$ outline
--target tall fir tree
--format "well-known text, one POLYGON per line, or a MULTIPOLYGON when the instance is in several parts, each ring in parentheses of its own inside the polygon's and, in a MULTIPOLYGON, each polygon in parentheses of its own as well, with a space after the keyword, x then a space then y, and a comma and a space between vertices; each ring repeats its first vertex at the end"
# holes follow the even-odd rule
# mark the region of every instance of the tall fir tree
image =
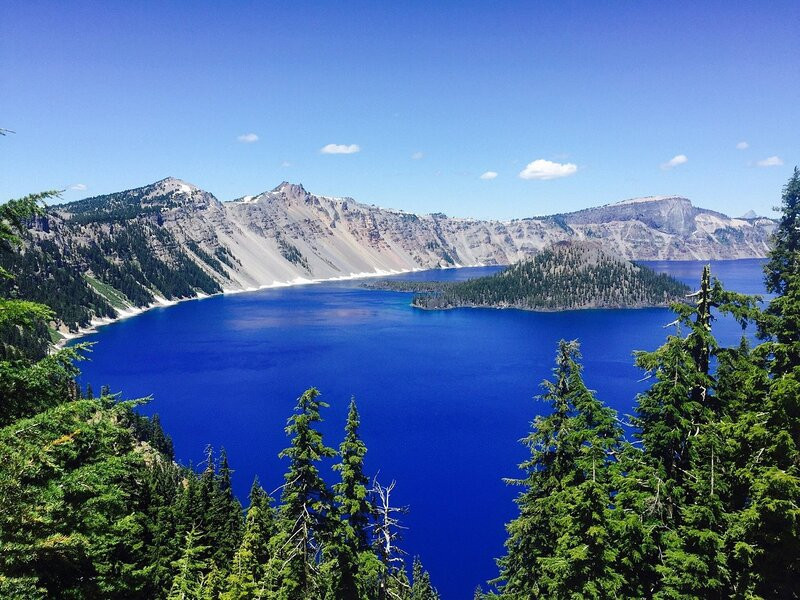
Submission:
POLYGON ((429 573, 425 570, 419 557, 415 557, 412 564, 412 580, 408 596, 409 600, 439 600, 439 594, 432 585, 429 573))
POLYGON ((267 591, 264 571, 270 557, 270 541, 275 532, 275 517, 270 498, 261 487, 256 476, 251 488, 249 505, 242 540, 234 556, 226 584, 226 589, 222 596, 222 600, 248 600, 265 595, 267 591))
POLYGON ((765 283, 768 292, 776 294, 775 298, 770 302, 766 312, 768 319, 764 325, 766 334, 773 336, 777 343, 771 349, 774 355, 773 372, 781 374, 791 372, 800 365, 800 170, 796 166, 792 176, 784 188, 781 206, 775 208, 781 211, 781 218, 773 237, 773 245, 769 260, 765 266, 765 283))
POLYGON ((769 303, 760 327, 767 341, 753 351, 766 362, 769 378, 767 392, 758 412, 752 413, 751 434, 745 439, 752 443, 752 454, 746 470, 749 480, 747 503, 732 519, 731 529, 736 535, 735 556, 740 566, 741 584, 753 597, 799 598, 797 583, 800 578, 800 170, 796 167, 783 190, 780 221, 775 233, 770 258, 765 267, 765 282, 768 291, 777 294, 769 303))
POLYGON ((614 412, 600 403, 582 381, 578 343, 563 341, 559 343, 552 381, 543 382, 546 393, 542 398, 554 407, 549 415, 536 417, 531 434, 522 440, 531 452, 531 458, 521 465, 527 478, 510 481, 526 487, 517 500, 520 515, 508 525, 507 555, 499 560, 500 576, 496 581, 502 598, 517 599, 536 597, 562 598, 574 594, 584 597, 614 597, 622 585, 622 577, 615 569, 616 557, 612 541, 613 526, 611 522, 609 461, 611 452, 619 443, 621 432, 614 412))
POLYGON ((213 562, 224 571, 232 559, 235 552, 241 541, 243 524, 242 519, 242 507, 233 492, 230 469, 226 452, 223 447, 220 452, 219 471, 216 477, 216 484, 210 507, 210 511, 215 545, 212 556, 213 562))
MULTIPOLYGON (((334 485, 335 501, 339 516, 338 529, 332 547, 332 554, 336 564, 336 575, 334 579, 334 595, 339 600, 357 600, 365 596, 369 583, 360 577, 359 568, 362 562, 375 557, 370 551, 369 526, 374 511, 370 501, 368 488, 369 480, 364 473, 364 458, 367 448, 359 436, 360 419, 355 399, 351 398, 345 430, 345 437, 339 448, 340 462, 332 468, 340 474, 340 482, 334 485)), ((365 571, 372 572, 372 568, 365 571)))
POLYGON ((181 556, 174 564, 175 576, 167 598, 169 600, 201 600, 204 588, 208 564, 203 558, 208 548, 202 544, 202 535, 193 527, 186 535, 181 556))
POLYGON ((300 397, 285 430, 291 441, 291 445, 280 453, 280 458, 289 458, 289 468, 285 476, 277 525, 277 532, 271 540, 270 549, 271 557, 266 574, 269 588, 282 600, 311 600, 323 597, 324 585, 319 574, 319 563, 324 553, 323 547, 330 542, 335 526, 332 495, 320 474, 318 464, 320 460, 336 456, 336 451, 324 445, 321 433, 314 427, 321 419, 320 410, 328 405, 319 399, 319 391, 312 387, 300 397))

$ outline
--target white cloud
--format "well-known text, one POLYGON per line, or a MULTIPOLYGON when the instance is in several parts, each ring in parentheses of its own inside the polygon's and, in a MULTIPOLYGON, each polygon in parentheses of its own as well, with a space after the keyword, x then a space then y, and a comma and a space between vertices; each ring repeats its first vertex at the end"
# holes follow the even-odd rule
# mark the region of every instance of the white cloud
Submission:
POLYGON ((280 166, 283 168, 287 168, 292 166, 292 163, 288 161, 284 160, 285 161, 282 161, 280 166))
POLYGON ((519 177, 523 179, 527 179, 548 180, 572 175, 578 171, 578 166, 572 163, 558 163, 543 159, 537 159, 530 163, 519 173, 519 177))
POLYGON ((684 164, 688 162, 688 158, 684 154, 680 154, 675 156, 668 161, 661 164, 661 169, 668 170, 680 165, 684 164))
POLYGON ((423 158, 424 156, 423 152, 419 151, 412 153, 411 158, 413 160, 419 160, 423 158))
POLYGON ((490 180, 495 179, 498 175, 498 173, 493 171, 487 171, 480 175, 480 179, 485 180, 490 180))
POLYGON ((746 141, 741 141, 736 144, 736 149, 740 150, 744 150, 749 148, 749 143, 746 141))
POLYGON ((776 156, 770 156, 770 157, 757 161, 756 166, 761 167, 782 166, 784 163, 780 157, 776 156))
POLYGON ((360 151, 360 146, 356 144, 344 145, 346 144, 328 144, 319 150, 322 154, 351 154, 356 153, 360 151))
POLYGON ((88 189, 87 185, 82 183, 78 183, 73 185, 72 185, 68 188, 71 190, 80 191, 84 191, 88 189))
POLYGON ((259 141, 259 136, 254 133, 248 133, 237 136, 237 140, 240 142, 245 143, 253 143, 259 141))

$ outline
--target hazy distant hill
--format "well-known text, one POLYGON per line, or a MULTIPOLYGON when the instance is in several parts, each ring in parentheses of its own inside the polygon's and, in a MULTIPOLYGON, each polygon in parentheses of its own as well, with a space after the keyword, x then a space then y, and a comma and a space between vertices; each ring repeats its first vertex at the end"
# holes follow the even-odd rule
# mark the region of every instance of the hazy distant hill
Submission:
MULTIPOLYGON (((636 308, 665 305, 683 299, 689 288, 673 278, 604 251, 596 242, 580 241, 564 241, 547 248, 532 258, 521 261, 493 275, 459 282, 417 282, 415 291, 419 292, 412 301, 415 306, 428 309, 445 309, 457 307, 488 307, 548 311, 593 308, 636 308)), ((383 284, 390 289, 405 289, 390 281, 383 284)))
POLYGON ((721 259, 765 256, 774 222, 765 218, 733 219, 716 212, 694 207, 688 199, 675 197, 642 198, 566 214, 501 222, 448 217, 441 214, 417 215, 355 202, 350 198, 315 196, 298 184, 283 183, 271 191, 222 203, 211 194, 178 179, 168 178, 144 187, 57 206, 33 224, 26 252, 14 267, 24 275, 16 280, 14 293, 51 304, 69 328, 88 325, 93 317, 111 318, 121 310, 135 310, 153 303, 228 290, 252 289, 276 283, 445 266, 510 264, 532 256, 555 241, 593 240, 613 255, 628 259, 721 259))

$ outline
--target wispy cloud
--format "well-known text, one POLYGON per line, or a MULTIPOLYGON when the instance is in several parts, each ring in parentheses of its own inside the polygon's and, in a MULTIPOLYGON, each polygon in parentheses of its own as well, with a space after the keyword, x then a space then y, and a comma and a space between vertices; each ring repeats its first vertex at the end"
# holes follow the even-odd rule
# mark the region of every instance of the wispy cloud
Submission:
POLYGON ((572 175, 576 173, 578 169, 577 165, 570 163, 560 163, 542 159, 537 159, 530 163, 519 173, 519 177, 523 179, 548 180, 572 175))
POLYGON ((736 149, 740 150, 744 150, 749 148, 749 143, 746 141, 741 141, 736 144, 736 149))
POLYGON ((487 171, 480 175, 480 179, 485 180, 490 180, 495 179, 498 175, 498 173, 493 171, 487 171))
POLYGON ((253 143, 259 141, 259 137, 257 134, 250 132, 252 133, 246 133, 238 136, 237 139, 239 142, 246 143, 253 143))
POLYGON ((77 183, 70 186, 69 187, 70 190, 79 191, 84 191, 88 189, 88 185, 81 183, 77 183))
POLYGON ((783 160, 778 156, 771 156, 764 159, 757 161, 756 164, 758 167, 762 167, 781 166, 784 164, 783 160))
POLYGON ((292 163, 289 161, 283 160, 285 161, 282 161, 280 166, 283 168, 287 168, 292 166, 292 163))
POLYGON ((352 154, 356 153, 360 151, 360 146, 356 144, 344 145, 346 144, 328 144, 323 147, 319 151, 323 154, 352 154))
POLYGON ((668 161, 661 164, 661 170, 668 170, 688 162, 687 155, 680 154, 675 156, 668 161))
POLYGON ((423 158, 424 157, 424 153, 420 151, 419 151, 412 153, 411 158, 413 160, 419 160, 423 158))

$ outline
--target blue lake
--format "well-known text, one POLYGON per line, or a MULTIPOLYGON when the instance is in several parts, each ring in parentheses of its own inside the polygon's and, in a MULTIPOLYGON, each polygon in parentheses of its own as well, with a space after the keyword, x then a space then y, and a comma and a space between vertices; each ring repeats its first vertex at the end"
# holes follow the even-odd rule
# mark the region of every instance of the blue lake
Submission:
MULTIPOLYGON (((662 327, 673 319, 667 309, 595 310, 550 313, 481 309, 422 311, 409 307, 410 294, 362 289, 356 281, 268 290, 185 302, 104 327, 84 340, 96 342, 90 361, 82 363, 82 381, 97 390, 105 383, 128 398, 152 395, 154 399, 143 411, 160 413, 166 431, 173 437, 179 461, 200 463, 206 443, 228 449, 237 494, 244 500, 256 473, 269 491, 281 485, 286 465, 276 454, 288 444, 283 428, 297 398, 307 387, 318 386, 329 405, 322 426, 328 445, 339 447, 349 397, 356 396, 362 416, 362 436, 368 446, 367 469, 384 483, 396 480, 396 502, 410 507, 403 544, 410 556, 419 554, 445 600, 471 598, 474 588, 497 575, 494 559, 503 554, 504 524, 517 514, 513 499, 519 490, 505 485, 501 478, 518 476, 517 466, 527 453, 517 441, 527 433, 532 418, 548 407, 533 400, 552 367, 556 344, 560 338, 581 340, 587 383, 604 401, 622 413, 631 413, 637 393, 643 389, 642 372, 633 366, 632 351, 659 347, 669 331, 662 327)), ((712 261, 712 271, 728 288, 748 293, 763 293, 761 260, 712 261)), ((654 262, 647 264, 696 286, 703 262, 654 262)), ((494 272, 493 267, 412 273, 400 277, 410 279, 460 279, 494 272)), ((736 342, 742 332, 736 324, 725 320, 717 326, 717 336, 724 342, 736 342)))

